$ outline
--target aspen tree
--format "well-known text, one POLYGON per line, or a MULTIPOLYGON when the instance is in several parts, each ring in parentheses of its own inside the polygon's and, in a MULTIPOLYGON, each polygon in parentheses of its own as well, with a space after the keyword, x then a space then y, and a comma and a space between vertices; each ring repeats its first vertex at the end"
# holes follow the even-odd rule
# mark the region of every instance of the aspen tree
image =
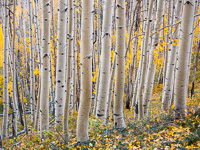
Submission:
POLYGON ((157 49, 156 49, 159 43, 159 35, 160 35, 159 31, 157 31, 160 27, 163 18, 163 14, 164 2, 163 0, 159 0, 158 2, 156 16, 156 20, 154 28, 155 33, 153 34, 152 39, 152 44, 151 49, 149 55, 149 60, 148 64, 147 75, 145 80, 145 84, 143 100, 143 109, 145 115, 148 114, 148 110, 150 102, 152 92, 154 81, 155 72, 157 64, 156 60, 155 59, 154 51, 157 52, 157 49))
MULTIPOLYGON (((174 76, 174 72, 176 59, 176 55, 177 51, 179 36, 180 25, 178 24, 174 32, 174 39, 173 39, 171 52, 169 57, 169 61, 167 66, 166 77, 164 81, 165 81, 164 87, 162 95, 162 109, 163 111, 167 111, 169 108, 172 96, 174 76)), ((177 23, 180 19, 181 15, 182 0, 178 0, 176 6, 176 13, 174 18, 177 23)))
POLYGON ((116 65, 115 80, 115 84, 114 103, 114 118, 115 128, 125 128, 126 126, 124 121, 123 106, 124 90, 125 72, 125 1, 123 0, 117 0, 116 3, 116 65))
POLYGON ((198 41, 198 47, 196 53, 195 61, 193 74, 193 78, 191 92, 191 99, 193 97, 194 93, 194 89, 196 76, 198 65, 199 54, 200 48, 200 41, 198 41))
POLYGON ((22 12, 23 17, 24 15, 23 20, 23 45, 24 49, 25 61, 25 69, 27 69, 27 64, 28 60, 27 56, 27 52, 26 47, 27 49, 26 36, 27 38, 26 34, 27 30, 26 25, 26 19, 27 13, 24 12, 25 9, 27 5, 27 0, 25 0, 23 1, 22 12))
MULTIPOLYGON (((4 26, 4 49, 3 56, 4 54, 3 59, 4 59, 3 62, 3 74, 4 78, 3 95, 3 115, 2 132, 2 139, 6 139, 4 138, 7 137, 8 120, 8 107, 9 109, 8 104, 9 104, 8 101, 8 84, 9 80, 8 67, 8 44, 9 36, 8 29, 9 31, 8 26, 9 28, 8 23, 9 16, 8 9, 7 7, 6 7, 4 7, 4 16, 5 14, 4 19, 5 17, 4 26)), ((8 1, 6 0, 5 1, 4 5, 6 6, 8 5, 8 1)))
POLYGON ((76 45, 77 39, 76 41, 77 31, 77 17, 76 19, 77 15, 76 7, 75 3, 76 5, 76 0, 73 0, 73 58, 72 63, 73 61, 72 77, 73 78, 72 81, 72 89, 73 99, 72 101, 73 105, 73 109, 75 108, 76 100, 76 78, 77 80, 76 73, 76 45))
MULTIPOLYGON (((35 33, 36 42, 36 46, 38 57, 38 67, 41 72, 41 54, 40 39, 39 29, 38 18, 38 0, 34 0, 34 4, 35 12, 34 17, 35 33)), ((39 114, 40 108, 40 104, 41 88, 41 77, 39 77, 38 82, 39 82, 38 85, 38 94, 37 103, 35 104, 37 109, 36 111, 35 118, 34 128, 37 129, 38 129, 39 119, 40 112, 39 114)))
MULTIPOLYGON (((40 27, 38 21, 38 0, 34 0, 34 22, 35 30, 36 46, 36 52, 38 56, 37 55, 38 59, 38 65, 37 63, 40 73, 41 71, 41 63, 42 65, 41 58, 41 53, 40 38, 40 27)), ((37 110, 36 108, 35 119, 34 128, 37 129, 38 129, 39 119, 40 112, 39 114, 40 109, 40 105, 41 91, 41 76, 39 76, 38 79, 38 87, 37 92, 38 90, 37 95, 38 95, 37 98, 37 103, 35 103, 37 110)))
MULTIPOLYGON (((135 21, 135 16, 138 4, 139 4, 139 1, 136 2, 136 0, 133 4, 133 0, 131 3, 130 1, 130 6, 129 10, 130 9, 128 14, 131 13, 129 16, 130 17, 129 22, 131 22, 126 24, 129 24, 127 28, 128 28, 127 30, 129 31, 128 38, 128 43, 126 51, 126 55, 124 56, 127 56, 127 53, 130 52, 131 47, 132 35, 134 27, 135 21)), ((135 54, 136 50, 135 52, 135 47, 133 46, 132 58, 132 62, 130 66, 129 76, 128 89, 128 94, 126 102, 126 108, 130 108, 130 102, 132 107, 133 103, 133 85, 134 87, 132 80, 133 82, 133 75, 135 64, 134 66, 135 62, 135 56, 136 56, 135 54), (132 104, 131 102, 132 100, 132 104)))
POLYGON ((42 55, 41 53, 42 58, 41 75, 41 85, 40 108, 40 128, 42 139, 44 135, 42 132, 49 129, 49 74, 49 65, 50 53, 50 0, 43 0, 42 3, 43 16, 42 21, 43 22, 42 27, 43 30, 42 35, 42 55))
POLYGON ((57 55, 56 76, 56 80, 55 99, 55 116, 56 126, 60 121, 61 123, 61 118, 63 115, 63 111, 65 95, 65 72, 66 54, 66 45, 67 47, 66 38, 66 23, 67 5, 67 0, 59 0, 59 4, 58 19, 58 40, 57 45, 58 43, 57 50, 57 55))
POLYGON ((34 56, 33 41, 33 22, 32 24, 33 19, 33 15, 32 0, 29 0, 29 38, 30 60, 30 90, 31 106, 31 113, 33 125, 35 122, 35 84, 34 69, 34 56))
MULTIPOLYGON (((132 107, 135 106, 137 100, 136 99, 139 83, 140 78, 139 74, 139 70, 141 70, 141 63, 139 63, 139 65, 137 69, 135 69, 134 74, 135 72, 134 78, 135 76, 135 82, 133 86, 133 90, 132 103, 131 105, 132 107)), ((137 38, 136 38, 134 46, 135 48, 134 55, 136 55, 136 49, 138 49, 138 43, 139 39, 137 38)), ((140 7, 140 1, 135 7, 134 14, 138 13, 138 9, 140 9, 137 7, 140 7)), ((137 36, 137 33, 139 32, 139 28, 136 29, 135 27, 135 31, 136 31, 137 31, 137 32, 135 32, 135 36, 137 36)), ((132 22, 132 27, 134 27, 134 25, 135 21, 132 22)), ((135 14, 134 17, 135 19, 135 14)), ((127 50, 128 52, 128 49, 127 50)))
POLYGON ((150 3, 150 5, 148 9, 149 9, 148 11, 148 15, 146 25, 146 31, 144 41, 144 45, 142 47, 141 58, 140 62, 141 64, 140 69, 142 70, 138 70, 140 76, 140 80, 139 80, 137 95, 139 116, 141 118, 143 118, 143 95, 145 80, 146 71, 147 67, 147 54, 149 39, 151 23, 152 21, 151 22, 151 17, 153 9, 153 1, 155 0, 151 0, 150 3))
POLYGON ((116 64, 116 56, 115 54, 113 65, 112 70, 110 74, 109 85, 109 90, 107 99, 106 103, 105 112, 105 118, 103 123, 106 124, 108 123, 110 116, 110 112, 112 100, 113 92, 113 85, 115 72, 116 64))
POLYGON ((82 0, 82 20, 81 25, 82 23, 81 34, 81 83, 81 89, 80 104, 78 113, 77 126, 77 141, 83 142, 88 140, 88 122, 91 102, 92 90, 92 0, 82 0))
POLYGON ((24 129, 26 134, 28 134, 28 129, 27 125, 26 112, 24 102, 24 91, 23 82, 21 79, 20 83, 21 95, 21 100, 23 112, 24 118, 24 129))
POLYGON ((11 70, 11 74, 12 90, 12 96, 13 108, 13 112, 12 127, 13 135, 15 138, 17 131, 17 112, 18 110, 17 105, 16 88, 16 73, 15 56, 15 32, 16 34, 15 29, 15 17, 16 17, 15 13, 16 5, 15 1, 13 1, 14 8, 13 9, 13 26, 12 43, 11 60, 10 59, 11 64, 10 66, 11 70))
MULTIPOLYGON (((22 35, 23 39, 23 44, 25 59, 24 57, 25 61, 25 67, 23 68, 27 69, 27 54, 26 47, 27 49, 26 40, 26 15, 27 15, 24 11, 26 7, 27 3, 27 0, 23 0, 22 2, 21 0, 22 10, 22 17, 23 15, 22 20, 23 25, 22 27, 23 37, 22 35)), ((26 113, 24 101, 24 92, 25 94, 24 90, 25 92, 24 83, 26 82, 23 82, 23 77, 20 81, 21 93, 21 100, 23 112, 24 118, 24 129, 26 134, 28 134, 27 122, 26 117, 26 113)), ((25 76, 25 73, 23 72, 22 76, 25 76)))
POLYGON ((97 117, 103 120, 105 120, 105 113, 106 105, 106 101, 108 97, 109 85, 110 66, 111 52, 111 37, 112 19, 112 15, 113 1, 109 0, 107 0, 104 2, 103 13, 103 17, 102 36, 102 45, 101 58, 100 67, 101 65, 100 74, 100 81, 97 103, 97 114, 96 112, 97 117))
POLYGON ((73 2, 72 0, 68 0, 68 31, 68 40, 67 56, 66 61, 67 59, 67 64, 66 81, 66 93, 64 111, 63 127, 63 131, 66 139, 68 139, 68 122, 69 110, 70 94, 70 79, 72 78, 71 75, 72 56, 73 46, 73 2))
POLYGON ((100 72, 101 68, 100 70, 99 68, 97 76, 96 83, 95 87, 96 91, 94 103, 94 106, 93 113, 96 117, 97 109, 97 102, 99 90, 97 89, 99 89, 99 85, 100 81, 99 83, 100 79, 100 72))
MULTIPOLYGON (((192 55, 193 41, 194 40, 192 40, 190 45, 190 49, 188 53, 189 53, 188 66, 187 65, 188 69, 187 76, 187 81, 186 86, 187 84, 186 90, 188 90, 188 98, 189 96, 189 88, 188 87, 190 76, 191 61, 192 55)), ((199 8, 196 0, 194 5, 195 7, 195 9, 194 14, 198 13, 198 8, 199 8)), ((195 17, 193 22, 197 21, 199 19, 195 17)), ((194 38, 194 35, 193 33, 191 39, 195 39, 194 38)), ((193 23, 193 28, 196 28, 194 25, 193 23)))
POLYGON ((183 118, 185 117, 186 101, 186 97, 187 91, 186 93, 187 85, 187 78, 188 80, 187 74, 188 76, 187 72, 189 71, 187 66, 189 61, 189 54, 191 47, 193 31, 194 16, 195 4, 195 0, 185 0, 184 2, 182 20, 180 32, 180 45, 178 51, 178 59, 176 71, 175 80, 175 118, 180 119, 178 118, 183 118))
MULTIPOLYGON (((167 68, 169 61, 168 63, 169 59, 169 56, 171 52, 172 51, 169 51, 171 45, 167 44, 166 44, 164 52, 164 65, 162 69, 163 71, 163 86, 165 86, 165 82, 166 76, 167 68)), ((169 1, 166 3, 168 3, 167 14, 167 25, 169 26, 171 25, 171 18, 173 18, 171 11, 172 11, 171 9, 173 2, 169 1)), ((166 42, 167 43, 169 43, 170 38, 172 37, 171 32, 172 31, 170 26, 169 28, 168 28, 168 30, 169 30, 166 36, 165 37, 164 34, 164 30, 163 32, 163 36, 164 38, 166 37, 166 39, 164 39, 166 42)), ((163 24, 165 24, 164 22, 163 20, 163 24)))
MULTIPOLYGON (((51 28, 52 26, 51 31, 52 38, 53 44, 52 42, 53 50, 53 51, 51 55, 53 56, 53 59, 52 66, 54 66, 54 73, 52 69, 52 77, 53 75, 52 79, 53 78, 52 80, 54 81, 54 84, 56 84, 55 79, 56 81, 56 59, 57 57, 56 52, 56 48, 55 33, 55 29, 54 14, 54 0, 52 0, 51 3, 51 28)), ((52 90, 51 88, 51 104, 52 114, 55 115, 55 90, 54 85, 52 90)))

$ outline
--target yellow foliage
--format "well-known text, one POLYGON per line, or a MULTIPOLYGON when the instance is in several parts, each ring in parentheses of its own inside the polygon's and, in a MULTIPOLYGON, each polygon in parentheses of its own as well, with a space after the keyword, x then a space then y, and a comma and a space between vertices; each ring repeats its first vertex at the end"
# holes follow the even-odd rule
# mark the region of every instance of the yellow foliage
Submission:
POLYGON ((3 66, 3 44, 4 40, 3 36, 2 25, 0 25, 0 70, 3 66))
POLYGON ((40 74, 40 72, 38 68, 36 67, 34 71, 35 76, 39 76, 40 74))

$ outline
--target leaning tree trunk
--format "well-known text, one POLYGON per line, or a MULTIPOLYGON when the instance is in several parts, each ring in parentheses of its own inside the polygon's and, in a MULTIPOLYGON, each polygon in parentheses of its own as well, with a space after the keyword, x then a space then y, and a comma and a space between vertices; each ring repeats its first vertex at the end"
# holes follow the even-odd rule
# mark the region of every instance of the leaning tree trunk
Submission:
POLYGON ((195 4, 195 0, 185 0, 184 2, 183 11, 181 28, 180 33, 181 31, 180 42, 180 46, 178 50, 178 59, 175 78, 175 118, 179 119, 180 118, 184 118, 185 116, 186 103, 186 99, 187 91, 186 93, 187 86, 187 82, 188 76, 187 78, 188 73, 187 72, 189 71, 187 65, 188 67, 189 54, 191 46, 192 41, 193 29, 194 16, 195 4))
POLYGON ((105 120, 106 101, 108 96, 109 88, 110 67, 111 51, 111 37, 112 19, 112 15, 113 1, 111 0, 106 0, 104 3, 103 19, 102 34, 103 32, 102 43, 101 60, 100 65, 101 63, 100 76, 100 80, 98 96, 97 103, 97 113, 96 111, 97 118, 104 120, 105 120))
POLYGON ((154 82, 155 71, 156 69, 157 63, 155 59, 154 50, 157 51, 156 49, 159 44, 159 31, 156 30, 159 29, 160 26, 163 18, 163 14, 164 2, 163 0, 159 0, 158 2, 156 18, 156 22, 154 28, 155 33, 154 34, 152 37, 152 45, 151 50, 149 56, 149 61, 148 65, 147 74, 145 81, 145 86, 143 100, 143 112, 144 114, 148 114, 148 110, 152 93, 153 86, 154 82))
POLYGON ((44 131, 49 129, 49 74, 50 76, 49 69, 49 59, 51 59, 50 56, 50 0, 43 0, 42 7, 43 11, 42 26, 43 31, 42 36, 42 55, 41 53, 42 58, 41 75, 41 89, 40 104, 40 108, 37 109, 40 109, 40 129, 42 138, 44 138, 43 130, 44 131))
POLYGON ((92 92, 92 0, 82 0, 82 20, 81 25, 82 23, 81 34, 81 83, 81 89, 80 104, 78 113, 77 126, 77 141, 83 142, 88 140, 88 122, 90 109, 92 92))
POLYGON ((124 128, 126 127, 124 119, 123 108, 124 89, 125 75, 125 32, 125 1, 123 0, 117 0, 116 3, 117 8, 116 9, 116 51, 116 67, 115 80, 114 107, 114 118, 115 128, 124 128))
MULTIPOLYGON (((167 67, 165 82, 162 97, 162 111, 167 111, 169 108, 172 96, 173 87, 174 75, 175 64, 176 60, 177 44, 179 38, 179 34, 180 26, 178 23, 176 30, 175 28, 174 37, 174 41, 172 43, 172 47, 169 60, 167 67)), ((179 0, 177 3, 176 10, 177 11, 175 15, 175 20, 176 22, 180 20, 181 13, 182 1, 183 0, 179 0)))
POLYGON ((57 52, 57 56, 56 75, 56 80, 55 99, 55 119, 56 125, 61 122, 61 118, 63 115, 63 104, 65 97, 65 71, 66 53, 66 22, 67 4, 67 0, 59 0, 59 4, 58 19, 58 41, 57 45, 58 45, 57 52))
MULTIPOLYGON (((8 16, 9 18, 8 11, 8 10, 5 6, 4 9, 5 18, 4 25, 4 45, 3 60, 4 58, 3 63, 3 74, 4 78, 3 95, 3 115, 2 132, 2 139, 6 139, 4 138, 7 137, 8 118, 8 103, 9 105, 8 101, 9 97, 8 99, 8 84, 9 80, 8 82, 9 77, 8 70, 8 42, 9 38, 8 29, 8 16)), ((4 3, 7 7, 7 0, 5 0, 5 3, 4 3)))

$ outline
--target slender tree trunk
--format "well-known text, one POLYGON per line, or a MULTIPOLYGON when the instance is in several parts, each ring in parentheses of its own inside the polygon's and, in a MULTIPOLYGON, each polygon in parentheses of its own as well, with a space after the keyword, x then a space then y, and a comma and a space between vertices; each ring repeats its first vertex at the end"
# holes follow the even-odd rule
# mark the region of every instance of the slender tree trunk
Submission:
POLYGON ((109 85, 110 66, 111 52, 111 37, 112 19, 112 15, 113 1, 109 0, 106 0, 104 4, 103 16, 103 20, 102 33, 103 33, 102 38, 102 45, 101 58, 100 67, 101 65, 100 74, 100 81, 97 103, 97 112, 96 114, 99 119, 105 120, 105 113, 106 105, 106 101, 108 97, 109 85))
POLYGON ((198 67, 197 69, 198 65, 199 54, 200 48, 200 40, 198 43, 198 46, 196 54, 195 62, 194 67, 193 78, 191 92, 191 97, 193 97, 194 93, 194 88, 195 84, 196 74, 198 67))
MULTIPOLYGON (((180 25, 178 24, 175 30, 174 35, 174 41, 172 43, 172 47, 168 64, 167 68, 166 77, 164 81, 165 81, 162 97, 162 109, 163 111, 167 111, 169 108, 172 96, 174 77, 174 72, 176 59, 177 47, 178 47, 177 45, 179 37, 179 35, 180 25)), ((177 2, 176 11, 175 20, 178 21, 180 20, 182 3, 182 0, 180 0, 177 2)))
MULTIPOLYGON (((163 75, 163 86, 165 86, 165 82, 166 76, 167 68, 169 61, 168 63, 169 59, 170 51, 168 50, 170 47, 170 45, 168 44, 166 44, 164 52, 165 56, 164 54, 164 60, 163 75)), ((168 1, 167 4, 168 4, 168 8, 166 9, 168 9, 167 14, 167 25, 170 26, 173 22, 170 21, 173 16, 171 16, 171 7, 173 2, 172 1, 168 1)), ((171 31, 171 27, 169 27, 168 31, 169 30, 166 36, 166 43, 169 43, 169 41, 172 36, 170 31, 171 31)), ((163 29, 163 35, 165 31, 163 29)), ((164 20, 163 23, 164 24, 165 24, 164 20)), ((181 4, 181 1, 180 2, 181 4)))
POLYGON ((113 92, 113 85, 115 72, 116 64, 116 56, 115 54, 114 61, 112 69, 110 76, 109 83, 109 90, 106 103, 105 112, 105 117, 104 124, 107 124, 109 120, 110 116, 110 112, 112 100, 113 92))
MULTIPOLYGON (((4 57, 3 64, 3 74, 4 78, 3 101, 3 116, 2 133, 2 139, 6 139, 4 138, 7 137, 8 120, 8 107, 9 109, 8 104, 9 104, 8 101, 8 84, 9 80, 8 67, 8 43, 9 38, 8 29, 9 31, 8 20, 9 15, 8 12, 8 8, 6 7, 4 7, 5 20, 4 23, 4 54, 3 59, 4 57)), ((7 7, 7 0, 5 0, 5 3, 4 3, 7 7)))
POLYGON ((26 134, 28 134, 28 130, 26 116, 26 112, 24 102, 24 89, 22 81, 20 82, 21 92, 21 100, 23 112, 24 118, 24 129, 26 134))
POLYGON ((180 119, 178 118, 183 118, 185 117, 186 101, 186 97, 187 93, 186 91, 187 87, 186 83, 187 85, 188 74, 187 72, 189 71, 187 66, 189 61, 189 54, 191 47, 193 31, 194 14, 195 6, 195 0, 185 0, 184 2, 182 19, 180 41, 180 46, 178 50, 178 60, 176 73, 175 80, 175 118, 180 119))
POLYGON ((100 79, 100 68, 98 71, 96 82, 95 89, 96 91, 94 103, 94 108, 93 113, 96 117, 97 111, 97 102, 99 91, 99 85, 100 81, 99 83, 100 79))
POLYGON ((114 107, 114 118, 115 128, 124 128, 126 127, 124 119, 123 108, 124 89, 125 75, 125 32, 125 1, 123 0, 117 0, 116 3, 116 26, 116 67, 115 80, 114 107))
POLYGON ((143 95, 145 83, 145 78, 147 67, 147 55, 149 39, 151 23, 152 21, 151 22, 151 17, 153 9, 153 1, 155 0, 151 0, 150 3, 148 15, 146 26, 146 31, 145 36, 143 49, 141 53, 142 53, 142 57, 139 59, 142 59, 141 74, 140 81, 137 94, 138 94, 138 99, 139 113, 139 117, 142 118, 143 116, 143 110, 145 110, 141 107, 143 107, 143 95))
POLYGON ((71 75, 72 58, 73 44, 73 2, 72 0, 68 0, 68 10, 69 8, 68 15, 68 41, 67 58, 66 57, 67 62, 67 66, 66 79, 66 93, 64 111, 63 130, 64 134, 64 135, 67 140, 68 138, 68 124, 69 110, 70 94, 70 89, 71 75))
POLYGON ((81 26, 82 24, 81 33, 81 41, 82 45, 81 46, 81 94, 79 110, 78 114, 77 125, 77 141, 83 142, 88 140, 88 122, 91 102, 92 90, 92 0, 83 0, 82 3, 82 19, 81 26))
POLYGON ((65 72, 66 54, 66 45, 67 47, 66 38, 66 23, 67 5, 67 0, 59 0, 59 4, 58 19, 58 38, 57 57, 57 61, 56 70, 57 68, 56 75, 56 80, 55 99, 55 121, 57 126, 60 121, 61 123, 61 118, 63 115, 63 109, 64 105, 63 105, 65 97, 65 72))
POLYGON ((51 26, 52 28, 51 33, 53 37, 52 38, 52 43, 53 41, 52 47, 53 45, 53 50, 51 56, 52 54, 53 58, 52 66, 54 66, 54 70, 52 70, 52 74, 53 74, 52 78, 54 79, 52 79, 54 82, 53 92, 52 95, 53 97, 51 105, 52 110, 52 114, 55 115, 55 89, 56 81, 55 83, 56 79, 56 59, 57 57, 56 52, 56 48, 55 33, 55 24, 54 20, 55 22, 54 15, 54 0, 52 0, 51 3, 51 12, 52 16, 51 14, 52 20, 51 19, 52 23, 51 26))
POLYGON ((71 65, 73 65, 72 74, 73 81, 72 81, 73 101, 72 99, 73 105, 73 110, 75 110, 76 98, 77 100, 76 93, 76 78, 77 80, 76 73, 76 45, 77 39, 76 41, 77 31, 77 19, 76 16, 77 18, 76 4, 75 6, 76 0, 73 0, 73 61, 72 59, 73 64, 71 65))
POLYGON ((153 86, 154 82, 155 71, 156 69, 157 63, 155 59, 158 56, 154 55, 154 51, 158 53, 158 50, 156 49, 159 44, 159 37, 160 33, 156 31, 158 30, 162 22, 163 15, 164 1, 160 0, 158 2, 156 17, 156 22, 154 28, 155 33, 152 38, 152 45, 151 50, 149 56, 149 60, 148 64, 147 75, 145 81, 145 87, 144 91, 143 102, 144 114, 148 114, 148 110, 152 93, 153 86))
MULTIPOLYGON (((35 30, 36 46, 36 51, 38 55, 38 66, 40 73, 41 71, 41 64, 42 66, 41 57, 41 51, 40 40, 40 36, 39 32, 40 27, 38 23, 38 0, 34 0, 34 6, 35 10, 34 19, 35 30)), ((41 76, 39 76, 38 79, 38 87, 37 92, 38 90, 37 95, 37 102, 35 99, 35 109, 36 107, 35 113, 35 117, 34 128, 37 129, 38 129, 39 119, 40 112, 39 114, 40 108, 40 100, 41 94, 40 96, 41 92, 41 76)))
POLYGON ((14 0, 13 16, 13 27, 12 42, 12 53, 11 58, 12 56, 11 61, 11 70, 12 74, 11 75, 12 89, 12 93, 13 109, 13 125, 12 123, 13 127, 12 127, 13 129, 13 137, 16 137, 17 131, 17 112, 19 115, 18 110, 17 104, 16 89, 16 71, 15 56, 15 38, 16 34, 15 29, 15 19, 16 15, 15 14, 16 4, 14 0))
POLYGON ((42 57, 41 76, 41 89, 40 110, 40 129, 42 138, 44 138, 44 134, 43 131, 49 129, 49 74, 49 65, 50 53, 50 0, 43 0, 42 6, 43 12, 43 22, 42 27, 43 31, 42 36, 42 57))
POLYGON ((32 17, 33 15, 32 0, 29 0, 29 39, 30 55, 30 90, 31 106, 31 113, 33 125, 35 122, 35 83, 34 68, 34 56, 33 41, 33 22, 32 24, 33 17, 32 17))

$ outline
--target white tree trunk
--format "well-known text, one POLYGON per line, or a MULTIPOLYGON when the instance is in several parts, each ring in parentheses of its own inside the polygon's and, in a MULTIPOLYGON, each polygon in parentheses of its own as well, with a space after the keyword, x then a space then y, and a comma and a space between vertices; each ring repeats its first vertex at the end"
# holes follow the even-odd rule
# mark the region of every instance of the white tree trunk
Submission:
POLYGON ((69 110, 70 94, 70 89, 71 75, 72 58, 73 44, 73 2, 72 0, 68 0, 68 10, 69 8, 68 15, 68 31, 67 36, 68 34, 68 43, 67 56, 66 61, 67 59, 67 64, 66 81, 66 94, 65 101, 64 112, 63 129, 64 135, 67 140, 68 138, 68 122, 69 110))
POLYGON ((195 6, 195 0, 185 0, 184 2, 182 19, 181 28, 180 33, 181 31, 180 40, 180 45, 178 51, 178 59, 175 78, 175 118, 181 118, 185 117, 186 102, 186 98, 187 92, 186 93, 188 74, 187 72, 189 71, 187 66, 189 61, 189 54, 191 47, 193 31, 194 14, 195 6))
POLYGON ((117 0, 116 3, 116 45, 116 67, 115 80, 114 107, 114 118, 115 128, 124 128, 126 127, 124 119, 123 108, 124 89, 125 77, 125 33, 126 35, 125 28, 125 1, 123 0, 117 0))
POLYGON ((57 126, 61 121, 62 120, 61 118, 63 115, 63 111, 65 95, 65 72, 66 54, 66 49, 67 45, 66 40, 66 24, 67 4, 67 0, 59 0, 59 4, 58 19, 58 33, 57 52, 57 56, 56 75, 56 80, 55 99, 55 121, 57 126))
POLYGON ((44 136, 42 132, 49 129, 49 74, 50 76, 49 70, 50 60, 48 59, 51 59, 50 54, 50 0, 43 0, 42 2, 43 16, 42 20, 43 22, 42 27, 43 31, 42 36, 42 57, 41 76, 41 85, 40 108, 37 109, 40 109, 40 129, 42 138, 44 138, 44 136))
MULTIPOLYGON (((8 101, 8 84, 9 80, 8 67, 8 43, 9 38, 8 27, 9 27, 8 25, 8 21, 9 17, 8 10, 5 6, 4 8, 5 19, 4 24, 4 49, 3 60, 4 58, 3 63, 3 74, 4 78, 3 95, 3 115, 2 132, 2 139, 6 139, 4 138, 7 137, 8 120, 8 107, 9 109, 8 104, 9 104, 8 101)), ((3 4, 8 5, 7 0, 5 0, 5 3, 3 4)))
POLYGON ((151 17, 153 9, 153 1, 155 0, 151 0, 150 3, 148 15, 146 26, 146 30, 144 42, 144 46, 141 48, 143 48, 141 54, 142 54, 140 59, 142 59, 142 63, 141 70, 137 70, 140 71, 141 71, 140 83, 139 84, 137 95, 139 111, 139 117, 142 118, 143 116, 143 94, 144 90, 145 78, 147 67, 147 55, 149 39, 151 23, 152 21, 151 22, 151 17))
POLYGON ((97 103, 97 112, 96 114, 99 119, 105 120, 106 101, 108 97, 109 86, 110 68, 111 50, 111 37, 112 19, 113 1, 111 0, 106 0, 104 3, 103 11, 103 15, 102 38, 102 45, 101 58, 100 67, 101 65, 100 74, 100 81, 97 103))
MULTIPOLYGON (((171 102, 172 96, 173 87, 174 77, 174 73, 176 58, 177 47, 179 47, 176 44, 177 42, 178 44, 179 36, 180 25, 177 25, 177 26, 174 33, 174 41, 172 43, 172 47, 169 60, 167 67, 165 82, 162 97, 162 111, 167 111, 169 108, 171 102), (175 44, 173 44, 174 42, 175 44)), ((181 9, 183 2, 182 4, 182 0, 177 1, 176 10, 175 18, 174 18, 176 22, 180 20, 181 12, 182 9, 181 9)))
POLYGON ((159 0, 158 3, 156 17, 156 22, 154 28, 155 33, 152 38, 152 45, 151 50, 149 56, 149 60, 148 64, 147 75, 145 81, 145 85, 143 101, 143 106, 144 110, 143 110, 145 115, 148 114, 148 110, 152 93, 153 86, 154 82, 155 71, 156 69, 157 63, 154 57, 157 57, 155 56, 154 55, 154 51, 159 44, 159 37, 160 33, 156 31, 159 29, 163 19, 163 14, 164 2, 163 0, 159 0))
POLYGON ((15 29, 16 31, 15 27, 15 23, 16 13, 15 15, 16 9, 16 4, 14 0, 13 16, 13 27, 12 44, 11 61, 11 75, 12 89, 12 93, 13 109, 13 117, 12 124, 13 132, 13 136, 15 137, 17 133, 17 115, 19 114, 18 105, 16 94, 16 73, 15 52, 15 38, 16 34, 15 29))
POLYGON ((105 114, 104 124, 107 124, 109 120, 110 116, 110 112, 112 100, 113 92, 113 85, 115 72, 116 64, 116 56, 115 54, 114 61, 111 74, 110 73, 109 86, 109 90, 107 99, 106 103, 105 114))
POLYGON ((78 113, 77 126, 77 141, 83 142, 88 140, 88 122, 91 102, 92 90, 92 0, 82 0, 82 20, 81 25, 82 23, 81 34, 81 83, 81 89, 80 104, 78 113))
MULTIPOLYGON (((72 59, 73 64, 72 67, 73 65, 72 69, 73 67, 72 72, 72 87, 73 101, 72 99, 73 110, 75 110, 76 100, 77 96, 76 98, 76 78, 77 80, 76 73, 76 47, 77 43, 76 45, 77 39, 76 41, 77 29, 77 14, 76 7, 77 6, 73 5, 73 61, 72 59)), ((73 4, 77 3, 76 2, 76 0, 73 0, 73 4)))
POLYGON ((30 57, 30 90, 31 106, 31 111, 33 125, 35 122, 35 83, 34 68, 34 56, 33 41, 33 22, 32 24, 33 19, 33 15, 32 0, 29 0, 29 18, 30 16, 29 21, 29 41, 30 57))

